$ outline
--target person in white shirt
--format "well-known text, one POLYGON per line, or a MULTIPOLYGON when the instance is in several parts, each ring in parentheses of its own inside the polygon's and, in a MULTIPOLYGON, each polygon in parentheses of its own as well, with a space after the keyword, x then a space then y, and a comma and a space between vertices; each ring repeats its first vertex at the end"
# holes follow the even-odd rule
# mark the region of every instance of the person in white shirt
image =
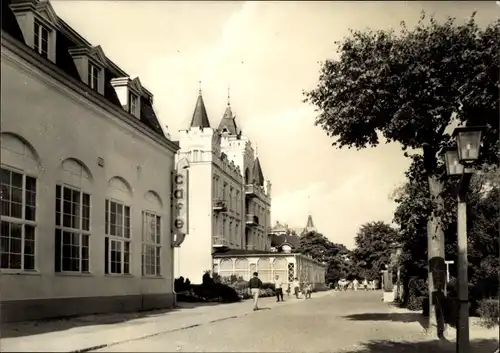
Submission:
POLYGON ((275 283, 275 291, 277 299, 277 302, 284 301, 283 296, 283 282, 280 278, 279 275, 276 275, 274 285, 275 283))
POLYGON ((358 281, 357 279, 354 279, 353 283, 353 287, 354 291, 357 291, 359 282, 358 281))
POLYGON ((368 280, 365 278, 363 282, 363 285, 366 292, 368 289, 368 280))

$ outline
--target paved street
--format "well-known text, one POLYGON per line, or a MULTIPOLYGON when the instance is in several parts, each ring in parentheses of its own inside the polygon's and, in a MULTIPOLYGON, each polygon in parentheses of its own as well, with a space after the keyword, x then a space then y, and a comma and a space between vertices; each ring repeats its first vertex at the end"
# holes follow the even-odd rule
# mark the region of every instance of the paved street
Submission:
MULTIPOLYGON (((454 344, 450 342, 439 342, 425 335, 422 327, 418 321, 420 315, 392 308, 380 301, 381 292, 331 292, 318 298, 298 303, 293 298, 283 305, 238 317, 144 339, 104 348, 100 351, 113 352, 124 351, 155 351, 204 352, 208 351, 231 352, 277 352, 290 351, 313 352, 426 352, 454 352, 454 344)), ((490 339, 474 341, 474 353, 492 353, 498 344, 493 332, 490 339)))
MULTIPOLYGON (((276 303, 275 298, 264 298, 261 302, 262 311, 251 311, 251 301, 219 305, 208 305, 181 303, 182 308, 174 310, 163 310, 139 313, 98 315, 49 321, 3 324, 1 330, 0 348, 2 352, 50 351, 71 352, 99 350, 109 352, 130 351, 195 352, 211 351, 226 352, 278 352, 289 351, 312 352, 412 353, 416 352, 435 353, 455 353, 453 342, 440 342, 425 334, 421 324, 421 315, 392 307, 380 301, 381 292, 338 292, 331 291, 314 293, 311 300, 289 298, 283 303, 276 303)), ((471 323, 471 339, 474 345, 473 353, 492 353, 498 345, 498 329, 486 330, 471 323)), ((455 335, 455 331, 449 328, 447 335, 451 340, 455 335)))

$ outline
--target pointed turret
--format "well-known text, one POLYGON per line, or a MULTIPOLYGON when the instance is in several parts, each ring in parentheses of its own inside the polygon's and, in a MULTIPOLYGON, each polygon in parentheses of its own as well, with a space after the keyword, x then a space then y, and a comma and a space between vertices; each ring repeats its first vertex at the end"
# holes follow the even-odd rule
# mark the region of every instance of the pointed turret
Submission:
POLYGON ((190 127, 195 127, 210 128, 210 125, 208 117, 202 96, 202 93, 200 88, 199 93, 199 94, 191 122, 190 127))
POLYGON ((255 160, 253 170, 253 174, 255 183, 260 186, 264 186, 264 182, 265 182, 262 170, 258 156, 255 160))
POLYGON ((230 100, 229 89, 228 90, 228 101, 226 109, 222 118, 219 125, 218 130, 221 132, 226 132, 230 134, 231 135, 236 135, 239 133, 235 118, 237 117, 233 114, 230 104, 230 100))
POLYGON ((304 229, 304 233, 313 232, 311 231, 316 231, 312 217, 312 215, 309 215, 307 221, 306 227, 304 229))

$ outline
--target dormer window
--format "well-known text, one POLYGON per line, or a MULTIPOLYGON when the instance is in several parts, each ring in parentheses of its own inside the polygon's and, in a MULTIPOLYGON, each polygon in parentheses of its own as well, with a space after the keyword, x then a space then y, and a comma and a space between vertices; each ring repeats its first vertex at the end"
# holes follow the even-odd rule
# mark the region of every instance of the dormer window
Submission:
POLYGON ((87 47, 82 47, 70 48, 69 52, 73 59, 76 67, 80 75, 82 82, 94 91, 100 94, 104 94, 105 82, 105 77, 106 58, 101 48, 98 46, 93 48, 87 47))
POLYGON ((135 116, 136 114, 138 103, 138 97, 134 94, 130 92, 129 95, 129 113, 135 116))
POLYGON ((99 77, 100 69, 96 66, 89 62, 88 67, 88 84, 91 89, 97 92, 98 92, 99 84, 99 77))
POLYGON ((54 63, 56 62, 56 52, 57 28, 58 18, 53 9, 49 1, 9 1, 9 5, 16 18, 17 23, 22 33, 26 45, 34 50, 38 54, 54 63))
POLYGON ((46 58, 48 58, 48 49, 49 33, 48 29, 43 26, 38 20, 34 20, 34 47, 35 51, 41 55, 46 58))

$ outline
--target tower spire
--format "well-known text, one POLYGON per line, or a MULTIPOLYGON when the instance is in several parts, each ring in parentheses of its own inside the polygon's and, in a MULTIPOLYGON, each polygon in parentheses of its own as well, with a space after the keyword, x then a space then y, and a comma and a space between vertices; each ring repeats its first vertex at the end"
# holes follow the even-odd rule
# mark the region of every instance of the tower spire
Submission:
POLYGON ((227 105, 230 106, 230 88, 228 85, 228 98, 227 96, 228 100, 227 101, 227 105))
POLYGON ((256 142, 255 151, 255 158, 258 158, 258 146, 256 142))
POLYGON ((195 127, 210 128, 210 125, 208 117, 203 99, 202 94, 201 85, 201 81, 199 81, 199 93, 191 121, 190 127, 195 127))

